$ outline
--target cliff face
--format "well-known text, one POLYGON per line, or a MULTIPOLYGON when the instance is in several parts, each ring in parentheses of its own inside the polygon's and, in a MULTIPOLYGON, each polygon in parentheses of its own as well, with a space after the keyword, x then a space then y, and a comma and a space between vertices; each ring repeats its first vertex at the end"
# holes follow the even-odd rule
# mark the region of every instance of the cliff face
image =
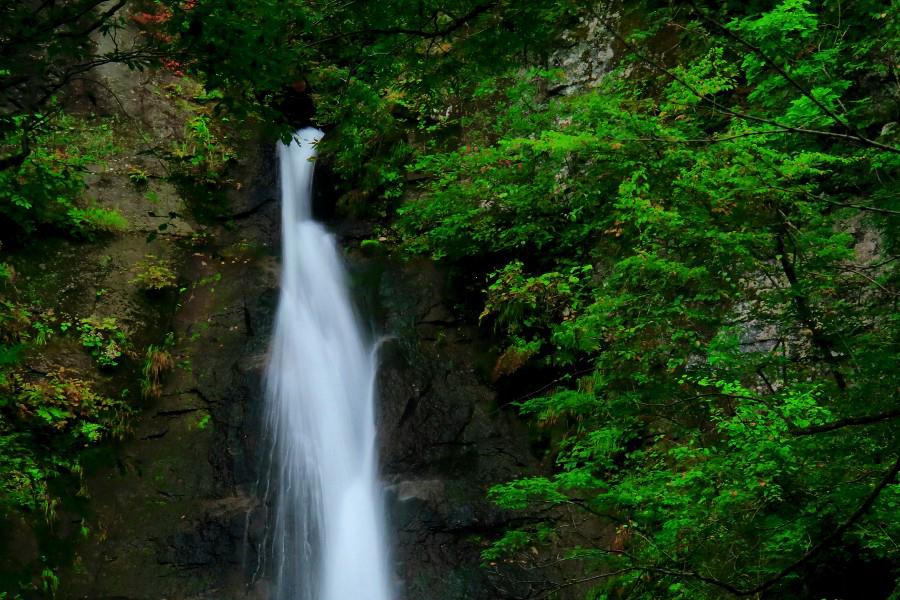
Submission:
MULTIPOLYGON (((82 318, 111 319, 128 341, 117 367, 98 368, 73 330, 52 333, 48 343, 25 356, 24 369, 36 380, 63 369, 111 398, 125 397, 132 409, 124 441, 109 443, 84 458, 83 482, 67 481, 53 491, 61 501, 52 520, 37 514, 6 518, 0 524, 0 552, 0 596, 50 597, 71 598, 132 598, 243 597, 247 579, 241 565, 253 563, 252 545, 246 544, 247 516, 256 501, 259 382, 276 295, 279 222, 271 148, 261 149, 252 131, 230 131, 231 140, 217 139, 222 154, 239 137, 246 144, 219 184, 194 186, 172 171, 180 153, 198 155, 190 126, 214 119, 198 85, 166 71, 136 71, 112 63, 98 69, 65 99, 68 111, 111 142, 112 153, 85 176, 85 198, 94 206, 117 209, 129 222, 124 231, 93 240, 77 241, 40 237, 4 257, 14 269, 17 298, 55 323, 79 323, 82 318), (161 388, 143 395, 145 356, 151 345, 172 357, 162 375, 161 388), (143 289, 138 279, 150 263, 164 265, 175 285, 156 291, 143 289), (21 590, 18 581, 34 576, 21 590)), ((135 30, 121 31, 118 43, 127 43, 135 30)))
MULTIPOLYGON (((247 544, 249 516, 255 507, 260 413, 260 380, 276 296, 277 207, 272 203, 228 228, 213 228, 198 246, 178 241, 173 250, 179 269, 179 279, 190 283, 169 318, 169 328, 178 340, 171 352, 178 364, 165 383, 160 398, 146 405, 134 421, 133 436, 116 451, 116 467, 99 470, 88 479, 91 530, 98 532, 79 543, 79 562, 60 586, 65 598, 138 598, 245 597, 245 568, 255 563, 252 544, 247 544)), ((249 191, 235 195, 232 207, 237 213, 263 201, 251 185, 249 191)))
MULTIPOLYGON (((71 568, 64 570, 59 595, 63 598, 266 598, 266 563, 256 552, 268 526, 259 481, 265 455, 261 431, 263 367, 277 298, 279 218, 273 162, 269 148, 242 158, 242 191, 231 193, 231 211, 243 215, 226 226, 207 227, 202 238, 172 237, 154 241, 178 267, 178 277, 188 289, 172 302, 162 303, 136 297, 145 312, 131 317, 134 327, 155 325, 144 336, 172 330, 177 341, 171 352, 178 364, 166 380, 159 398, 142 405, 129 439, 111 453, 112 459, 89 474, 85 483, 89 499, 82 515, 71 515, 73 527, 82 519, 91 533, 73 544, 71 568)), ((362 314, 377 335, 384 335, 378 389, 380 451, 398 585, 403 598, 466 599, 507 597, 510 585, 501 575, 479 567, 484 542, 512 523, 509 517, 486 502, 489 485, 536 471, 538 466, 529 449, 527 432, 508 411, 500 410, 486 376, 492 360, 476 330, 456 316, 449 305, 446 277, 427 262, 402 263, 388 258, 367 256, 355 247, 358 227, 341 223, 349 263, 362 314)), ((126 255, 138 261, 147 245, 143 231, 112 242, 122 276, 105 280, 108 297, 135 295, 127 280, 126 255)), ((47 268, 84 281, 83 260, 56 263, 47 268)))

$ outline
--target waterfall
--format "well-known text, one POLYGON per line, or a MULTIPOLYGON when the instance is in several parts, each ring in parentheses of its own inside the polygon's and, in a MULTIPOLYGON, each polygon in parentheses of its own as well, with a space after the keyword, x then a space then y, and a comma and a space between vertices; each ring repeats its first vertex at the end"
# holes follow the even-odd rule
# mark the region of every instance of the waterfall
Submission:
POLYGON ((375 347, 363 337, 347 290, 343 265, 334 238, 311 217, 315 146, 323 133, 310 127, 296 133, 290 145, 279 144, 283 231, 283 270, 280 298, 267 373, 267 425, 272 443, 272 473, 267 494, 275 509, 267 544, 272 556, 273 599, 280 600, 391 600, 380 485, 377 476, 374 412, 375 347))

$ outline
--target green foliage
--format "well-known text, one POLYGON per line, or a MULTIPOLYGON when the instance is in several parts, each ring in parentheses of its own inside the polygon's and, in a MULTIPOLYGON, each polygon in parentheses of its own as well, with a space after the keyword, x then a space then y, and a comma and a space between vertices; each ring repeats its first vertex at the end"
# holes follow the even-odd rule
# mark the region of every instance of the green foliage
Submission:
POLYGON ((123 354, 128 350, 129 342, 126 333, 120 329, 115 318, 111 317, 100 318, 96 317, 87 317, 80 320, 77 328, 82 346, 88 350, 101 367, 116 367, 123 354))
POLYGON ((120 434, 123 430, 121 425, 120 402, 95 394, 86 382, 70 377, 65 371, 61 371, 35 383, 14 378, 15 393, 19 411, 28 417, 40 422, 46 427, 60 431, 68 430, 74 438, 83 438, 90 442, 97 442, 108 431, 113 434, 120 434), (102 424, 84 418, 102 414, 102 424))
MULTIPOLYGON (((205 86, 186 100, 192 117, 168 155, 175 177, 195 183, 205 197, 225 183, 235 154, 221 119, 268 124, 272 138, 288 139, 291 108, 312 97, 318 123, 331 125, 319 153, 336 173, 343 206, 397 219, 377 244, 432 257, 463 273, 484 302, 480 320, 498 342, 495 378, 540 378, 540 394, 520 401, 517 408, 544 432, 552 474, 498 484, 489 494, 501 507, 549 517, 506 534, 482 555, 490 566, 537 564, 548 547, 573 579, 589 581, 595 598, 813 597, 839 594, 822 583, 821 572, 897 563, 897 327, 898 103, 896 91, 900 20, 885 2, 666 3, 649 0, 615 7, 620 29, 611 32, 604 5, 577 1, 389 0, 380 3, 159 1, 150 39, 165 40, 173 62, 205 86), (554 65, 563 29, 580 35, 595 26, 614 38, 618 67, 601 81, 575 82, 554 65), (556 517, 564 511, 609 534, 579 537, 556 517)), ((44 93, 94 51, 84 18, 65 18, 68 2, 55 22, 19 3, 0 26, 2 55, 19 59, 0 67, 0 93, 21 89, 0 118, 0 218, 25 233, 47 226, 82 236, 123 226, 121 219, 85 203, 81 173, 103 157, 44 93)), ((2 493, 11 505, 49 508, 48 482, 78 473, 75 455, 47 450, 36 440, 93 442, 116 431, 111 401, 91 400, 93 414, 79 415, 74 397, 92 397, 86 382, 65 374, 29 379, 15 367, 23 354, 57 334, 51 321, 5 299, 0 306, 0 383, 10 390, 0 408, 0 467, 14 486, 2 493)), ((102 367, 116 365, 128 342, 112 319, 78 320, 78 336, 102 367)), ((144 394, 153 397, 173 359, 164 348, 149 347, 144 364, 144 394)), ((174 283, 168 267, 151 259, 134 282, 151 290, 174 283)), ((141 67, 146 56, 113 58, 141 67)), ((13 272, 0 269, 0 282, 11 282, 13 272)))
POLYGON ((136 266, 137 272, 136 276, 130 282, 137 286, 142 290, 150 292, 177 288, 177 277, 169 261, 164 260, 152 255, 147 255, 147 257, 136 266))
POLYGON ((482 552, 482 560, 485 565, 490 565, 494 564, 503 557, 546 543, 553 533, 552 528, 543 524, 527 529, 516 529, 506 531, 502 537, 482 552))
POLYGON ((0 327, 5 345, 0 346, 0 483, 0 511, 22 509, 42 515, 48 519, 54 518, 56 499, 51 487, 55 480, 78 479, 81 475, 79 452, 106 439, 119 438, 126 432, 125 420, 130 410, 124 400, 110 398, 96 391, 93 384, 62 368, 38 376, 20 363, 29 346, 38 344, 41 335, 49 335, 50 326, 31 320, 30 312, 7 300, 0 314, 0 327))
POLYGON ((175 367, 175 361, 169 350, 174 344, 174 335, 170 333, 166 338, 162 346, 149 345, 146 351, 144 363, 142 369, 141 391, 144 398, 158 399, 162 393, 162 378, 175 367))
POLYGON ((0 155, 10 152, 25 144, 30 149, 18 165, 0 170, 0 217, 8 226, 30 232, 41 226, 53 227, 74 235, 89 237, 97 233, 112 232, 124 229, 127 224, 119 212, 87 205, 82 198, 84 188, 83 175, 89 166, 102 162, 114 151, 109 125, 92 123, 55 112, 41 116, 37 125, 22 117, 12 118, 9 128, 0 127, 0 155))
POLYGON ((41 590, 47 595, 52 598, 56 596, 59 586, 59 578, 55 571, 49 567, 45 567, 41 573, 41 590))
POLYGON ((184 141, 173 147, 171 154, 178 176, 189 179, 196 183, 208 185, 220 183, 225 176, 228 168, 235 158, 234 150, 229 146, 227 138, 223 134, 215 133, 209 116, 201 114, 192 118, 187 125, 184 141))
POLYGON ((89 237, 95 234, 120 229, 125 223, 118 213, 93 207, 81 197, 84 190, 83 174, 90 166, 99 164, 112 153, 110 129, 105 120, 76 118, 63 111, 63 100, 76 82, 82 85, 93 69, 110 64, 121 64, 134 69, 142 69, 158 58, 161 39, 155 36, 139 36, 127 47, 118 43, 109 44, 112 49, 104 50, 103 38, 111 39, 124 22, 124 2, 100 9, 100 2, 88 0, 44 3, 22 2, 5 3, 0 21, 0 224, 11 234, 31 233, 40 227, 57 229, 70 234, 89 237))
POLYGON ((137 188, 144 188, 149 182, 149 176, 147 172, 137 167, 131 167, 129 170, 128 175, 130 182, 137 188))
MULTIPOLYGON (((100 95, 111 92, 108 86, 92 77, 94 68, 115 63, 139 70, 159 60, 163 36, 133 35, 126 45, 115 34, 135 7, 126 3, 66 0, 59 2, 5 2, 0 10, 0 230, 0 249, 45 254, 45 237, 63 235, 91 243, 129 226, 121 213, 103 206, 88 194, 88 179, 113 170, 108 162, 122 151, 114 146, 112 126, 117 118, 86 115, 87 102, 107 106, 100 95)), ((67 553, 68 522, 83 503, 82 465, 102 455, 98 447, 125 434, 128 407, 125 393, 110 393, 113 379, 91 367, 77 372, 57 366, 57 357, 78 339, 104 369, 120 363, 129 343, 113 319, 90 318, 66 322, 54 314, 53 298, 34 299, 33 281, 48 274, 23 269, 21 275, 8 262, 0 262, 0 520, 28 523, 48 554, 33 562, 30 553, 9 565, 33 563, 20 573, 6 571, 0 575, 1 598, 23 597, 6 587, 18 585, 27 597, 53 598, 65 592, 58 560, 67 553), (55 519, 56 507, 65 503, 63 528, 55 519)), ((129 176, 136 187, 147 183, 147 174, 133 171, 129 176)), ((71 298, 62 289, 59 298, 71 298)), ((98 301, 106 290, 97 290, 98 301)))
MULTIPOLYGON (((254 116, 267 124, 282 110, 289 118, 305 120, 311 115, 295 112, 308 94, 315 101, 316 121, 333 125, 320 147, 339 177, 344 204, 362 212, 385 216, 387 207, 398 202, 405 188, 405 166, 412 155, 412 137, 428 130, 435 119, 449 132, 456 128, 463 114, 460 103, 466 100, 472 84, 541 51, 557 36, 560 23, 574 22, 576 2, 538 0, 523 4, 506 0, 482 4, 471 0, 371 3, 280 2, 264 0, 236 4, 225 0, 191 3, 166 0, 165 28, 189 73, 197 75, 209 90, 221 92, 221 107, 242 120, 254 116), (475 35, 475 31, 490 31, 491 35, 475 35)), ((274 134, 288 142, 290 133, 281 118, 274 134)))
MULTIPOLYGON (((62 338, 80 335, 71 322, 63 321, 50 309, 24 305, 16 300, 17 290, 9 285, 0 292, 0 517, 30 523, 36 532, 59 527, 59 514, 68 522, 72 515, 73 501, 87 494, 83 479, 87 455, 96 455, 98 446, 124 438, 131 410, 124 392, 117 397, 111 396, 101 384, 92 380, 97 374, 92 370, 78 372, 55 365, 50 345, 59 346, 62 338)), ((3 585, 19 580, 21 591, 29 590, 43 597, 52 597, 60 591, 59 570, 53 559, 41 558, 40 567, 32 573, 5 573, 3 585)), ((111 331, 108 323, 99 323, 98 328, 106 334, 111 331)))
POLYGON ((111 233, 123 231, 127 228, 128 222, 121 213, 116 210, 97 207, 90 207, 86 208, 71 208, 67 214, 70 230, 84 237, 90 238, 99 233, 111 233))
POLYGON ((196 426, 197 430, 202 431, 206 430, 211 422, 211 414, 203 414, 196 422, 196 426))

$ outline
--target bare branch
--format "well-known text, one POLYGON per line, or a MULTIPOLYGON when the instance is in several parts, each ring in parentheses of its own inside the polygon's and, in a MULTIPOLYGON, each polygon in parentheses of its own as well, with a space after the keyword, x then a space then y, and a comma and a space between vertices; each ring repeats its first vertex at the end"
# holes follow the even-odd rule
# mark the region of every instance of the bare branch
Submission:
POLYGON ((128 0, 118 0, 114 5, 105 11, 92 23, 85 28, 78 31, 66 32, 59 34, 60 37, 68 37, 81 38, 87 36, 107 23, 112 16, 122 8, 124 7, 128 0))
POLYGON ((809 90, 789 74, 760 48, 736 33, 715 19, 704 11, 692 0, 687 0, 688 4, 705 20, 718 28, 727 36, 745 47, 758 56, 804 96, 820 109, 824 113, 845 127, 847 131, 853 133, 859 137, 850 125, 843 117, 838 115, 813 96, 809 90))
POLYGON ((900 417, 900 409, 882 413, 857 417, 851 417, 824 424, 788 430, 791 434, 799 436, 810 435, 832 431, 846 427, 867 425, 890 420, 900 417))
POLYGON ((828 198, 818 198, 821 200, 829 204, 841 207, 855 208, 860 210, 882 214, 891 215, 900 215, 900 211, 898 211, 887 209, 850 203, 843 203, 827 199, 828 198))
POLYGON ((829 365, 832 375, 839 390, 845 391, 847 387, 846 381, 838 366, 833 351, 834 343, 821 329, 813 316, 812 310, 806 297, 799 291, 801 288, 798 275, 793 263, 788 255, 785 243, 786 231, 782 230, 776 235, 777 249, 780 264, 793 293, 794 301, 798 316, 803 325, 811 332, 811 341, 819 350, 824 361, 829 365))
POLYGON ((447 37, 481 16, 489 12, 500 5, 500 0, 494 0, 484 4, 478 5, 469 12, 454 20, 444 28, 431 30, 426 30, 400 27, 394 28, 380 28, 361 30, 339 34, 316 41, 313 45, 317 45, 342 39, 370 35, 399 35, 434 40, 447 37))
MULTIPOLYGON (((499 5, 499 1, 492 1, 475 7, 468 13, 451 21, 446 27, 430 31, 402 28, 371 29, 360 33, 370 33, 382 35, 406 35, 425 38, 426 39, 433 39, 446 37, 499 5)), ((436 20, 437 13, 433 16, 436 20)))

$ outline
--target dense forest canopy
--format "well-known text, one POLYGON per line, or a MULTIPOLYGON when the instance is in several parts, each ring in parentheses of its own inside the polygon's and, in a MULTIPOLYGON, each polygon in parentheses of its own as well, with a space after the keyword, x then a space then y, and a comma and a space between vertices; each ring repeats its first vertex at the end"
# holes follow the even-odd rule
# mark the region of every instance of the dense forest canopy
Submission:
MULTIPOLYGON (((0 209, 4 244, 21 245, 49 235, 96 236, 117 228, 120 216, 81 200, 83 169, 103 153, 103 136, 88 135, 66 102, 78 80, 106 62, 167 69, 201 82, 213 108, 206 119, 236 118, 272 138, 288 139, 301 97, 313 99, 312 121, 329 130, 320 152, 338 177, 343 208, 379 221, 378 235, 367 244, 403 256, 428 255, 453 272, 471 299, 468 309, 499 348, 493 377, 534 429, 553 466, 553 475, 498 483, 489 494, 498 505, 548 517, 508 533, 484 551, 485 569, 511 563, 526 572, 552 559, 570 564, 570 579, 535 584, 536 598, 579 584, 591 598, 896 597, 900 535, 897 224, 900 207, 900 9, 895 0, 645 1, 621 4, 579 0, 185 1, 119 2, 29 0, 0 7, 0 209), (559 66, 564 53, 586 38, 611 50, 606 72, 579 79, 559 66), (128 46, 97 53, 96 37, 138 23, 144 33, 128 46), (607 524, 607 536, 578 535, 560 514, 607 524)), ((0 507, 52 520, 53 481, 78 476, 77 446, 125 433, 126 401, 98 396, 81 378, 57 378, 37 385, 16 368, 19 355, 43 342, 32 308, 17 299, 11 268, 0 263, 4 297, 0 310, 0 507)), ((115 364, 118 340, 114 323, 71 323, 86 344, 115 364)), ((176 172, 214 188, 219 167, 197 174, 210 160, 197 145, 193 167, 176 172)))

